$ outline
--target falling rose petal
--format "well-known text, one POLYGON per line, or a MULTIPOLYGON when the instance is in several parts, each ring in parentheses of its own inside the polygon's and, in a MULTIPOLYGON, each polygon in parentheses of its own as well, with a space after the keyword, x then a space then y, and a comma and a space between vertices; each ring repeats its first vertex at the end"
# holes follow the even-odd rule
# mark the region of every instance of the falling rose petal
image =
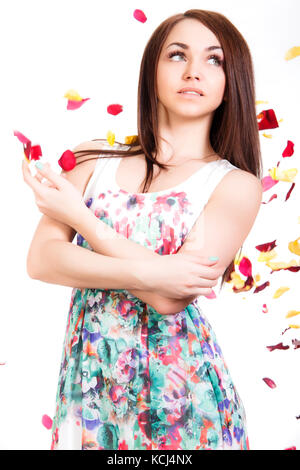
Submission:
POLYGON ((258 251, 263 252, 267 252, 271 251, 277 246, 276 243, 276 239, 270 242, 267 242, 263 244, 257 245, 255 247, 258 251))
POLYGON ((295 186, 295 182, 294 184, 293 182, 288 192, 287 193, 285 200, 286 201, 289 199, 292 192, 295 186))
POLYGON ((294 143, 289 140, 287 141, 287 145, 282 154, 282 157, 289 157, 293 155, 294 151, 294 143))
POLYGON ((285 55, 285 60, 290 60, 294 58, 295 58, 300 55, 300 47, 298 46, 294 46, 287 51, 285 55))
POLYGON ((292 343, 295 347, 293 348, 296 349, 300 348, 300 340, 294 339, 293 338, 292 343))
POLYGON ((279 127, 277 119, 275 113, 273 109, 268 109, 270 110, 264 110, 256 117, 261 120, 258 121, 258 126, 259 130, 271 129, 279 127))
POLYGON ((284 346, 282 342, 276 345, 272 346, 266 346, 266 348, 270 351, 272 351, 276 349, 284 350, 289 349, 289 346, 288 345, 284 346))
POLYGON ((80 101, 69 100, 68 99, 67 110, 74 110, 79 108, 83 105, 85 101, 89 100, 91 98, 85 98, 87 99, 83 99, 80 101))
POLYGON ((82 101, 83 99, 79 94, 78 92, 72 89, 70 89, 65 93, 64 97, 68 99, 68 100, 77 101, 82 101))
POLYGON ((276 384, 275 383, 272 379, 266 377, 262 379, 269 387, 273 389, 276 388, 276 384))
POLYGON ((262 314, 263 313, 268 313, 268 309, 266 304, 263 304, 262 314))
POLYGON ((277 198, 277 194, 273 194, 269 199, 268 201, 262 201, 262 204, 267 204, 271 202, 272 200, 277 198))
POLYGON ((61 156, 59 160, 58 159, 58 163, 63 170, 65 171, 69 171, 73 169, 76 165, 76 158, 74 154, 71 150, 66 150, 61 156))
POLYGON ((300 311, 295 310, 291 310, 286 314, 285 318, 289 318, 297 315, 300 314, 300 311))
POLYGON ((269 252, 261 253, 260 254, 258 258, 257 261, 262 262, 266 262, 271 260, 272 259, 277 257, 277 253, 276 253, 275 249, 269 252))
POLYGON ((47 429, 51 429, 52 427, 52 419, 47 415, 43 415, 42 418, 42 422, 43 426, 47 428, 47 429))
POLYGON ((298 262, 296 260, 292 259, 290 262, 268 261, 266 262, 266 266, 270 267, 272 270, 272 272, 282 270, 288 270, 293 272, 297 272, 300 270, 300 266, 298 262))
POLYGON ((272 135, 270 134, 263 133, 262 135, 267 138, 272 138, 272 135))
POLYGON ((14 130, 14 136, 16 136, 19 140, 21 142, 24 144, 31 144, 31 142, 28 138, 18 131, 14 130))
POLYGON ((107 133, 107 141, 111 147, 112 145, 113 147, 115 140, 115 134, 111 131, 109 130, 107 133))
POLYGON ((113 115, 117 115, 123 111, 123 106, 119 104, 112 104, 107 107, 107 111, 108 113, 113 115))
POLYGON ((275 292, 273 296, 273 298, 278 298, 283 295, 286 291, 290 290, 290 288, 285 286, 281 286, 283 287, 278 288, 275 292))
POLYGON ((295 446, 291 446, 293 447, 286 448, 283 450, 296 450, 296 447, 295 446))
POLYGON ((291 328, 289 327, 287 328, 281 333, 282 335, 291 328))
POLYGON ((247 276, 252 276, 252 265, 249 259, 245 257, 243 257, 239 264, 239 270, 244 276, 249 277, 247 276))
POLYGON ((271 282, 267 281, 266 282, 259 286, 257 286, 253 292, 253 294, 257 293, 263 290, 271 284, 269 283, 271 282))
POLYGON ((286 170, 282 170, 276 167, 274 167, 268 170, 271 177, 275 180, 282 181, 293 182, 294 177, 296 176, 298 172, 298 168, 291 168, 286 170))
POLYGON ((212 289, 212 292, 210 294, 206 295, 204 296, 209 299, 213 299, 216 298, 216 295, 214 291, 212 289))
POLYGON ((288 243, 288 247, 291 252, 297 255, 300 255, 300 237, 297 238, 297 239, 288 243))
POLYGON ((147 20, 147 18, 143 11, 138 9, 135 9, 133 13, 134 18, 139 21, 143 23, 145 23, 147 20))
POLYGON ((278 181, 273 179, 270 175, 263 177, 261 181, 262 184, 263 192, 266 191, 278 183, 278 181))
POLYGON ((32 145, 30 152, 31 160, 39 160, 42 155, 42 151, 40 145, 34 145, 33 147, 32 145))
POLYGON ((0 363, 0 365, 5 365, 6 363, 5 361, 4 363, 0 363))
POLYGON ((131 145, 138 142, 139 140, 138 135, 132 135, 130 136, 126 136, 125 139, 125 144, 127 145, 131 145))
POLYGON ((234 288, 239 289, 243 287, 244 285, 244 281, 238 273, 234 272, 230 274, 231 279, 232 280, 228 282, 233 285, 234 288))

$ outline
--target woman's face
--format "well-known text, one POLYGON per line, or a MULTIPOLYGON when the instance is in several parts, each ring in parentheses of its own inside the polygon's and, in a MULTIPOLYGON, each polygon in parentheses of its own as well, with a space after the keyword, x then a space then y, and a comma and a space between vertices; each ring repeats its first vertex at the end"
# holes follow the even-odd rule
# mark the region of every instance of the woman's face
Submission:
POLYGON ((200 117, 214 112, 223 101, 226 79, 222 63, 224 57, 222 49, 204 50, 211 46, 221 46, 213 32, 197 20, 193 19, 185 19, 178 23, 170 32, 164 44, 159 58, 157 72, 157 83, 158 105, 163 107, 167 113, 172 113, 184 117, 200 117), (202 90, 203 96, 185 95, 178 91, 184 87, 190 87, 202 90), (186 44, 186 48, 175 45, 169 45, 174 42, 186 44))

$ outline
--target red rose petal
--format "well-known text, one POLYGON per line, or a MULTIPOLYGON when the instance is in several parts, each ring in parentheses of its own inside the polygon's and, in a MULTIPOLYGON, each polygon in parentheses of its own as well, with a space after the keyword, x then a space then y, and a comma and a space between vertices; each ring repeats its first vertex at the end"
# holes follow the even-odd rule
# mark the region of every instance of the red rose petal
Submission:
POLYGON ((239 270, 243 275, 247 277, 252 276, 252 265, 249 259, 245 257, 243 257, 239 264, 239 270))
POLYGON ((123 106, 119 104, 112 104, 107 107, 107 111, 108 113, 113 115, 117 115, 121 112, 123 111, 123 106))
POLYGON ((42 155, 42 151, 40 145, 34 145, 36 146, 32 146, 30 152, 31 160, 39 160, 42 155))
POLYGON ((258 120, 260 118, 262 119, 258 122, 258 126, 259 130, 270 129, 279 127, 275 113, 273 109, 268 109, 270 110, 264 110, 257 116, 258 120))
POLYGON ((294 143, 288 140, 287 143, 287 145, 285 149, 282 154, 283 157, 291 157, 289 156, 293 155, 294 151, 294 143))
POLYGON ((289 448, 285 448, 284 450, 296 450, 296 448, 297 447, 293 446, 289 448))
POLYGON ((139 21, 143 23, 145 23, 147 19, 147 18, 143 11, 138 9, 135 9, 133 13, 134 18, 139 21))
POLYGON ((276 388, 276 384, 275 383, 272 379, 266 377, 262 379, 264 380, 264 382, 271 388, 273 389, 276 388))
POLYGON ((295 183, 292 183, 291 187, 288 192, 286 196, 285 201, 288 200, 291 194, 291 193, 293 190, 295 186, 295 183))
POLYGON ((276 239, 271 242, 269 242, 259 245, 255 246, 255 248, 261 252, 267 252, 272 250, 277 246, 276 243, 276 239))
POLYGON ((275 345, 271 346, 266 346, 269 351, 274 351, 272 350, 279 349, 284 350, 289 349, 289 346, 288 345, 284 346, 282 342, 275 345))
POLYGON ((51 429, 52 427, 52 422, 53 422, 51 418, 47 415, 43 415, 42 418, 42 422, 43 426, 47 428, 47 429, 51 429))
POLYGON ((76 165, 76 158, 74 154, 71 150, 66 150, 61 156, 59 160, 58 159, 58 163, 63 170, 65 171, 69 171, 73 169, 76 165))
POLYGON ((268 201, 262 201, 262 204, 267 204, 271 202, 272 200, 277 198, 277 194, 273 194, 269 199, 268 201))

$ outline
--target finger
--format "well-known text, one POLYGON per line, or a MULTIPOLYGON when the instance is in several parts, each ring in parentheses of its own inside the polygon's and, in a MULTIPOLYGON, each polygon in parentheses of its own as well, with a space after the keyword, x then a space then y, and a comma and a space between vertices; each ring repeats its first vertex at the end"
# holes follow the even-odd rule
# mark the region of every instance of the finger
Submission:
POLYGON ((24 158, 22 162, 22 166, 23 178, 26 183, 36 192, 39 191, 39 190, 41 186, 39 181, 37 181, 37 179, 33 177, 30 170, 29 165, 26 159, 24 158))
POLYGON ((38 169, 39 174, 48 179, 53 185, 55 187, 58 189, 62 189, 66 182, 65 178, 64 178, 53 171, 50 166, 47 162, 43 167, 42 169, 38 169))

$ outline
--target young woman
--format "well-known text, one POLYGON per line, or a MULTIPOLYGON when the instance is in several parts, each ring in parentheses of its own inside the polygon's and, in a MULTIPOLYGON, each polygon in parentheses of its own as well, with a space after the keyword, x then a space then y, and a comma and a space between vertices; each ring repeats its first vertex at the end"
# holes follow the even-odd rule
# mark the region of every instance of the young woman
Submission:
POLYGON ((215 12, 200 10, 191 10, 166 19, 154 32, 146 46, 141 65, 138 93, 138 137, 127 145, 118 142, 111 146, 102 138, 76 147, 77 165, 72 171, 58 175, 47 166, 32 177, 27 163, 23 164, 24 179, 34 191, 39 210, 44 214, 34 236, 28 255, 28 273, 32 278, 73 287, 59 376, 51 449, 141 449, 204 450, 249 449, 245 411, 211 326, 202 310, 200 296, 209 294, 222 274, 222 283, 230 277, 235 256, 251 229, 258 213, 262 197, 260 148, 255 106, 253 67, 249 50, 244 38, 227 18, 215 12), (218 261, 209 261, 209 255, 218 255, 218 261), (77 231, 77 246, 71 243, 77 231))

